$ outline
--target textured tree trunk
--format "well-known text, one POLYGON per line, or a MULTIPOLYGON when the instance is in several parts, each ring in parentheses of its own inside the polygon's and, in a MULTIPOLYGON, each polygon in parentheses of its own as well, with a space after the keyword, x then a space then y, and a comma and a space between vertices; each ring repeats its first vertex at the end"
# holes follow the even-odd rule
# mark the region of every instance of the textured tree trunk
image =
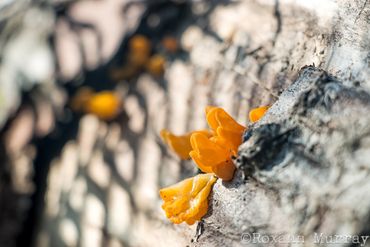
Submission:
POLYGON ((285 246, 293 243, 308 246, 320 243, 324 245, 336 243, 338 247, 364 241, 355 237, 369 235, 370 184, 369 171, 370 95, 359 88, 347 87, 326 73, 313 67, 306 67, 301 71, 298 79, 280 95, 279 99, 270 109, 263 119, 249 129, 244 136, 245 141, 239 150, 239 156, 236 163, 240 169, 231 183, 217 183, 213 190, 212 209, 204 221, 204 234, 199 239, 198 246, 245 246, 268 243, 273 246, 285 246), (344 239, 346 235, 354 238, 344 239))
MULTIPOLYGON (((369 233, 369 152, 370 97, 367 91, 369 87, 370 10, 368 1, 275 1, 274 11, 267 11, 266 4, 270 1, 253 1, 234 9, 235 13, 247 11, 244 24, 252 41, 263 45, 251 56, 256 58, 256 78, 270 82, 274 96, 286 87, 263 119, 247 131, 236 162, 239 169, 232 183, 217 182, 214 188, 210 212, 204 220, 203 232, 195 246, 243 246, 262 245, 280 246, 321 244, 326 246, 334 242, 338 247, 369 243, 366 237, 369 233), (275 33, 271 32, 263 23, 275 23, 275 33), (269 46, 260 39, 273 37, 269 46), (306 67, 299 71, 301 66, 313 64, 320 68, 306 67), (260 51, 265 55, 259 56, 260 51), (327 72, 337 77, 332 77, 327 72)), ((220 16, 234 10, 231 5, 228 10, 219 10, 220 16)), ((254 77, 244 72, 246 81, 254 77)), ((215 23, 224 21, 215 17, 215 23)), ((236 13, 233 18, 239 18, 236 13)))

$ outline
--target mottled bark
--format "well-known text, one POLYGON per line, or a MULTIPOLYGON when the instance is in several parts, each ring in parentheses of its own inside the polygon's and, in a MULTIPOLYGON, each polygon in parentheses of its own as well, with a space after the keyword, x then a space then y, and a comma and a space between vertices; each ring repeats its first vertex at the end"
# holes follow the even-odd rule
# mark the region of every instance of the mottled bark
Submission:
MULTIPOLYGON (((328 235, 343 234, 355 236, 369 234, 370 185, 369 172, 370 95, 359 88, 347 87, 325 72, 312 67, 307 67, 302 70, 298 79, 283 93, 262 120, 248 130, 244 137, 245 141, 240 148, 236 163, 240 169, 231 183, 218 182, 213 191, 212 210, 204 220, 204 233, 199 239, 199 246, 250 246, 254 242, 263 246, 262 236, 270 236, 270 245, 286 246, 281 242, 273 240, 273 236, 283 236, 289 242, 289 237, 296 241, 304 240, 305 245, 311 245, 317 241, 314 233, 328 235)), ((347 244, 338 242, 338 246, 350 245, 351 241, 347 244)))

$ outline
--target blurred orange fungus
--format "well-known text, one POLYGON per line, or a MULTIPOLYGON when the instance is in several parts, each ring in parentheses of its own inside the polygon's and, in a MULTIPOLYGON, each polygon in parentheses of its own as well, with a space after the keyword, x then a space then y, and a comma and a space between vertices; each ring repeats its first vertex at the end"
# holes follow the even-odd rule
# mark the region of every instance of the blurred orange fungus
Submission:
POLYGON ((114 118, 118 115, 120 108, 121 104, 121 100, 120 99, 117 95, 112 92, 108 91, 101 91, 103 92, 96 93, 90 98, 85 106, 85 111, 88 113, 94 114, 95 115, 101 119, 106 120, 110 120, 114 118))
POLYGON ((142 35, 134 35, 129 41, 129 48, 128 61, 129 63, 125 66, 137 67, 144 66, 147 62, 150 56, 151 52, 151 43, 149 39, 142 35))
POLYGON ((269 106, 262 106, 251 110, 249 114, 249 118, 250 122, 254 123, 255 122, 259 120, 261 118, 262 118, 265 113, 269 108, 269 106))
POLYGON ((94 92, 91 88, 87 87, 81 87, 73 97, 71 100, 70 105, 72 109, 73 110, 77 112, 83 112, 85 106, 94 93, 94 92))
POLYGON ((175 135, 164 128, 160 133, 162 139, 178 156, 182 159, 190 159, 190 158, 189 154, 192 149, 190 142, 190 138, 193 133, 201 133, 207 136, 211 136, 212 135, 210 131, 208 130, 193 131, 184 135, 175 135))
POLYGON ((135 53, 140 53, 149 55, 151 51, 151 43, 149 39, 143 35, 137 34, 138 35, 134 35, 129 41, 129 51, 135 53))
POLYGON ((110 120, 115 118, 119 114, 121 107, 121 98, 112 91, 95 92, 90 88, 86 87, 82 87, 71 100, 71 107, 74 111, 88 113, 93 114, 103 120, 110 120))
POLYGON ((155 54, 157 55, 153 55, 148 61, 146 65, 146 68, 148 72, 154 76, 158 76, 156 77, 162 76, 164 72, 165 58, 161 55, 155 54))
POLYGON ((165 49, 169 52, 174 53, 178 50, 178 43, 176 39, 176 38, 169 36, 167 36, 162 39, 162 44, 165 49))
POLYGON ((208 208, 208 196, 211 190, 213 185, 217 179, 211 174, 200 174, 190 178, 186 179, 176 184, 166 188, 161 189, 159 193, 164 202, 162 206, 166 214, 170 221, 176 224, 180 223, 185 222, 190 225, 201 219, 207 212, 208 208))
POLYGON ((129 41, 128 48, 127 61, 122 67, 110 70, 110 75, 113 80, 118 81, 124 79, 130 79, 136 76, 141 72, 145 70, 152 75, 156 77, 161 77, 164 73, 166 60, 164 56, 157 54, 152 55, 152 45, 150 40, 146 37, 142 35, 138 34, 132 37, 129 41))

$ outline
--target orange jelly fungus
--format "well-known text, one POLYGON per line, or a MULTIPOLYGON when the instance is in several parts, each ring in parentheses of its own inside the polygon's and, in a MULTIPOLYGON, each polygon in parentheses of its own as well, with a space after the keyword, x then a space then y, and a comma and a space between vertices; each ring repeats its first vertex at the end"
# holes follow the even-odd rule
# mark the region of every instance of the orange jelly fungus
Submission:
POLYGON ((220 178, 227 181, 232 179, 235 167, 231 159, 232 157, 237 155, 238 148, 242 141, 242 134, 246 128, 238 123, 228 114, 221 108, 215 107, 206 107, 206 116, 208 124, 215 134, 211 137, 206 136, 201 133, 193 133, 190 139, 192 150, 190 155, 199 168, 206 173, 214 173, 220 178))
POLYGON ((165 49, 170 52, 175 53, 178 49, 178 43, 176 39, 176 38, 169 36, 167 36, 162 39, 162 44, 165 49))
POLYGON ((93 114, 103 120, 110 120, 114 118, 118 115, 121 105, 121 101, 119 97, 117 95, 112 92, 108 91, 101 91, 103 92, 96 93, 93 95, 91 97, 88 101, 85 106, 85 112, 93 114))
POLYGON ((250 122, 254 123, 255 122, 262 118, 266 112, 269 108, 269 106, 264 106, 256 108, 255 108, 250 111, 249 114, 249 118, 250 122))
POLYGON ((140 67, 145 65, 147 62, 150 56, 151 50, 151 43, 149 39, 142 35, 137 35, 133 36, 129 41, 129 47, 128 62, 129 62, 128 66, 140 67))
POLYGON ((150 54, 151 50, 151 43, 149 39, 142 35, 138 34, 134 36, 129 40, 129 50, 130 52, 146 54, 150 54))
POLYGON ((166 214, 167 218, 169 218, 171 222, 178 224, 185 222, 190 225, 194 224, 195 222, 200 220, 207 212, 208 208, 208 196, 211 190, 213 185, 217 179, 211 174, 200 174, 190 178, 186 179, 176 184, 166 188, 161 189, 159 192, 160 196, 164 202, 162 206, 166 214))
POLYGON ((151 57, 146 65, 147 71, 154 76, 156 76, 158 77, 163 75, 164 71, 165 62, 166 62, 164 57, 160 55, 156 54, 158 55, 154 55, 151 57))
POLYGON ((209 137, 211 136, 211 132, 207 130, 194 131, 186 134, 184 135, 175 135, 164 128, 160 133, 162 139, 178 156, 182 159, 190 159, 190 158, 189 154, 192 149, 190 142, 190 138, 193 133, 200 133, 205 135, 209 137))
POLYGON ((72 98, 70 103, 71 109, 77 112, 83 112, 85 106, 91 97, 94 93, 94 92, 91 88, 87 87, 81 87, 72 98))

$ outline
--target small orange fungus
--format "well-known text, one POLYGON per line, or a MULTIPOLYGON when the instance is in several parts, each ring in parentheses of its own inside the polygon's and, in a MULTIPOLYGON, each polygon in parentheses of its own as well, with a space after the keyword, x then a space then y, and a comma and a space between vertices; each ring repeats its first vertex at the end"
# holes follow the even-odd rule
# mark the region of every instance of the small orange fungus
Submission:
POLYGON ((120 99, 117 95, 112 92, 108 91, 102 91, 91 96, 87 103, 85 105, 85 112, 93 114, 99 117, 100 119, 105 120, 110 120, 114 118, 118 115, 120 108, 121 104, 121 100, 120 99))
POLYGON ((263 106, 256 108, 252 109, 249 113, 249 118, 250 122, 254 123, 255 122, 262 118, 266 112, 269 108, 269 106, 263 106))
POLYGON ((151 50, 151 43, 149 39, 142 35, 137 35, 133 36, 129 41, 129 47, 128 62, 129 62, 128 66, 140 67, 145 65, 147 62, 150 56, 151 50))
POLYGON ((232 179, 235 167, 231 160, 231 152, 227 149, 217 144, 211 140, 214 138, 208 138, 204 135, 200 134, 193 134, 191 137, 191 144, 193 149, 190 153, 190 155, 199 168, 201 170, 206 173, 213 173, 222 179, 227 181, 232 179))
POLYGON ((70 103, 71 109, 77 112, 83 112, 85 106, 91 97, 94 93, 94 92, 91 88, 87 87, 81 87, 72 98, 70 103))
POLYGON ((166 62, 164 57, 160 55, 156 54, 158 55, 154 55, 151 57, 146 65, 147 71, 154 76, 156 76, 158 77, 163 75, 164 71, 165 62, 166 62))
POLYGON ((143 35, 138 34, 134 36, 129 40, 129 48, 130 52, 137 53, 146 54, 150 54, 151 50, 151 43, 149 39, 143 35))
POLYGON ((167 36, 162 39, 162 44, 165 49, 169 52, 174 53, 178 50, 178 40, 177 42, 176 38, 169 36, 167 36))
POLYGON ((166 214, 167 218, 169 218, 171 222, 178 224, 185 222, 190 225, 194 224, 195 222, 200 220, 207 212, 208 208, 208 196, 211 190, 213 185, 217 179, 211 174, 200 174, 190 178, 186 179, 176 184, 166 188, 161 189, 159 192, 160 196, 164 202, 162 206, 166 214))
POLYGON ((129 41, 128 46, 128 50, 126 58, 126 63, 120 68, 110 70, 110 77, 115 81, 119 81, 124 79, 127 80, 132 78, 136 76, 144 67, 147 63, 150 57, 151 53, 151 43, 149 39, 143 35, 137 34, 132 37, 129 41))
POLYGON ((186 134, 184 135, 175 135, 169 131, 165 129, 163 129, 160 133, 162 139, 178 156, 182 159, 190 159, 190 158, 189 154, 192 149, 190 142, 190 138, 193 133, 201 133, 205 135, 210 137, 211 136, 211 132, 207 130, 194 131, 186 134))
POLYGON ((215 142, 231 150, 232 154, 236 156, 239 145, 242 143, 242 135, 246 128, 238 123, 223 109, 218 107, 208 106, 206 109, 206 116, 207 122, 210 127, 215 133, 215 142))
POLYGON ((191 136, 190 140, 192 148, 190 155, 199 168, 204 172, 209 173, 214 173, 220 178, 227 181, 232 179, 235 167, 231 159, 232 157, 237 155, 238 148, 242 141, 242 135, 245 129, 245 127, 239 124, 228 114, 221 108, 215 107, 206 107, 206 116, 208 124, 215 133, 212 137, 208 137, 200 133, 195 133, 191 136))

